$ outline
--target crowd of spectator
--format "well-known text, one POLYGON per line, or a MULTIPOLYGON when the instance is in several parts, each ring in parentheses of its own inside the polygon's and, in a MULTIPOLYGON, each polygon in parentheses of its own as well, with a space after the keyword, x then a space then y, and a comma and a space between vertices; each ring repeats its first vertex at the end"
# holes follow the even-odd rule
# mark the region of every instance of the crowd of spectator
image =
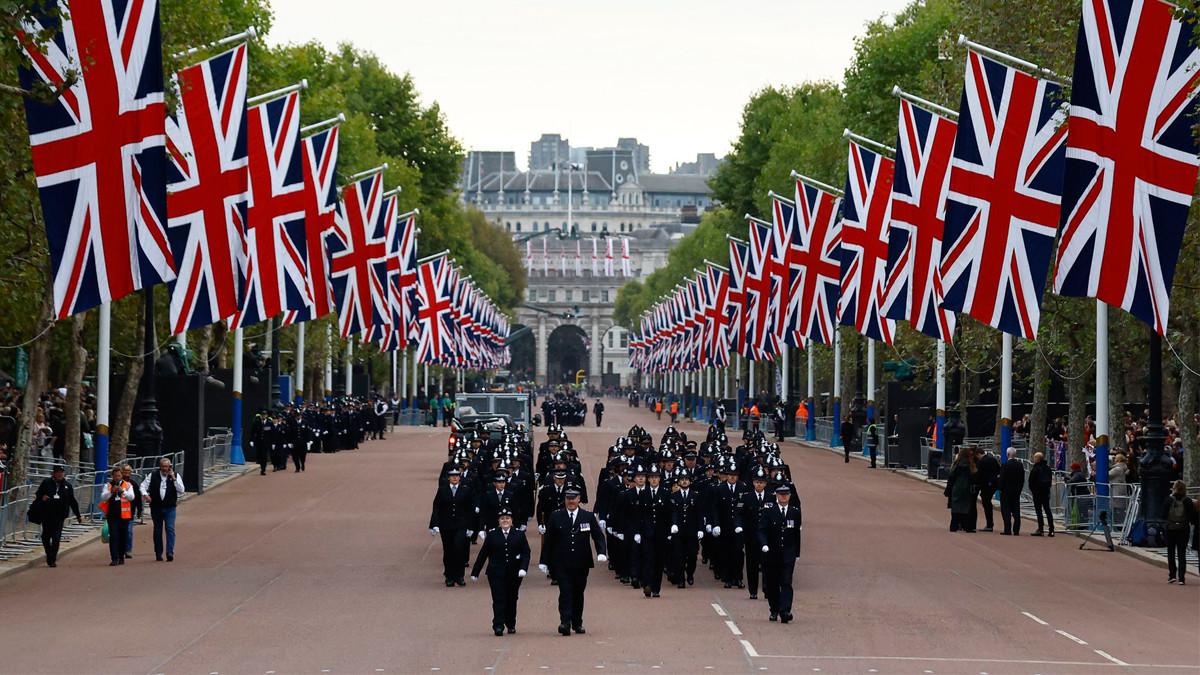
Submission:
MULTIPOLYGON (((45 392, 39 396, 34 419, 31 455, 35 457, 62 459, 66 449, 66 404, 67 390, 65 386, 45 392)), ((25 391, 10 385, 0 388, 0 471, 5 469, 16 445, 22 414, 25 391)), ((95 430, 95 395, 85 384, 81 399, 80 412, 80 437, 81 459, 89 461, 95 430)))

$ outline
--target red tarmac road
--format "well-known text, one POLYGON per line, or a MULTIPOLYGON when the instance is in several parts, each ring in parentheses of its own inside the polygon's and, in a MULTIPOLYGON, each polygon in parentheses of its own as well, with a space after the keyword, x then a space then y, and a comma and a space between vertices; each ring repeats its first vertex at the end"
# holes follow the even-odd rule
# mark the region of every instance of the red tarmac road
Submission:
MULTIPOLYGON (((707 571, 687 591, 665 586, 662 598, 652 599, 616 582, 602 564, 589 579, 584 636, 557 635, 556 589, 533 566, 522 591, 516 636, 495 637, 490 630, 490 597, 484 581, 448 590, 441 581, 441 543, 426 531, 437 474, 445 455, 445 430, 409 427, 355 451, 311 456, 305 474, 247 475, 180 507, 176 562, 154 563, 148 526, 135 528, 135 557, 121 568, 108 568, 107 548, 98 542, 61 557, 58 569, 40 567, 0 580, 0 673, 412 673, 581 672, 1026 673, 1200 673, 1200 576, 1185 588, 1166 584, 1163 570, 1115 553, 1079 550, 1075 537, 1047 539, 947 532, 949 515, 939 489, 851 462, 825 450, 786 445, 784 454, 797 480, 807 526, 796 578, 795 623, 768 623, 766 602, 715 584, 707 571)), ((613 398, 603 428, 568 429, 581 453, 585 476, 592 481, 612 440, 636 421, 659 437, 666 424, 613 398)), ((704 436, 701 425, 680 424, 692 436, 704 436)))

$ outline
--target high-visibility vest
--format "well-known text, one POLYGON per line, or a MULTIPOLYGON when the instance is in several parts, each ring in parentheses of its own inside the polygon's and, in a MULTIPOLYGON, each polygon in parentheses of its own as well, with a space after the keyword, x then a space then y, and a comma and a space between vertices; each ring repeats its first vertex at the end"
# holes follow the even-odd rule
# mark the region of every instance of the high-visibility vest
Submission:
POLYGON ((662 405, 661 401, 659 401, 655 403, 655 412, 662 412, 662 405))
POLYGON ((808 416, 807 404, 801 404, 797 409, 796 414, 796 418, 807 421, 808 416))
MULTIPOLYGON (((132 518, 132 502, 126 501, 121 493, 132 485, 124 480, 119 487, 120 493, 114 493, 120 501, 121 518, 127 520, 132 518)), ((109 502, 106 500, 98 506, 107 516, 109 506, 109 502)))
POLYGON ((670 412, 675 415, 678 411, 678 402, 672 402, 670 408, 670 412))
POLYGON ((758 416, 759 414, 759 410, 756 404, 750 408, 750 415, 754 416, 758 416))

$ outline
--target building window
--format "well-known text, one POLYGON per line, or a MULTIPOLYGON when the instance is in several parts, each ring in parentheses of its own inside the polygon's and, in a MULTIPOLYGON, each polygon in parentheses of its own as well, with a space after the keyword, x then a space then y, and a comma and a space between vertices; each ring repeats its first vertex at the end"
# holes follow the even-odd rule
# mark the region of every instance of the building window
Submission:
POLYGON ((620 338, 620 346, 623 348, 628 348, 628 334, 622 331, 620 338))
POLYGON ((564 302, 572 302, 573 291, 570 289, 564 289, 564 302))
POLYGON ((601 291, 602 302, 606 303, 609 302, 609 291, 606 289, 601 291))
POLYGON ((512 230, 512 223, 510 222, 506 222, 506 228, 510 233, 512 230))
POLYGON ((537 290, 532 288, 528 289, 528 300, 531 302, 537 302, 537 290))
POLYGON ((517 233, 522 231, 522 226, 520 221, 516 221, 516 229, 517 233))
POLYGON ((592 233, 597 232, 597 223, 593 222, 591 224, 591 229, 592 233))
POLYGON ((621 222, 619 226, 619 232, 625 232, 625 223, 621 222))
POLYGON ((532 231, 536 232, 538 227, 538 224, 535 220, 532 225, 533 230, 532 231))
POLYGON ((590 289, 582 289, 582 301, 586 303, 590 301, 590 289))
POLYGON ((611 331, 608 335, 608 348, 612 349, 614 346, 614 336, 612 332, 611 331))
POLYGON ((556 294, 556 289, 550 289, 548 292, 548 302, 556 302, 557 292, 556 294))
POLYGON ((550 224, 547 220, 547 222, 545 222, 543 226, 543 230, 547 232, 550 231, 550 224))

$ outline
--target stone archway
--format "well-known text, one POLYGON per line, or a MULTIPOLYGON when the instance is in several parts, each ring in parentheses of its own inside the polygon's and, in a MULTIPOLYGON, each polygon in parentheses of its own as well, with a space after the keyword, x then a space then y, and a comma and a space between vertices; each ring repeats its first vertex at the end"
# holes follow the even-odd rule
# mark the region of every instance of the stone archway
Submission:
POLYGON ((551 387, 575 383, 575 373, 580 370, 589 371, 589 353, 594 347, 585 331, 577 325, 565 323, 552 330, 547 339, 547 355, 546 384, 551 387))

